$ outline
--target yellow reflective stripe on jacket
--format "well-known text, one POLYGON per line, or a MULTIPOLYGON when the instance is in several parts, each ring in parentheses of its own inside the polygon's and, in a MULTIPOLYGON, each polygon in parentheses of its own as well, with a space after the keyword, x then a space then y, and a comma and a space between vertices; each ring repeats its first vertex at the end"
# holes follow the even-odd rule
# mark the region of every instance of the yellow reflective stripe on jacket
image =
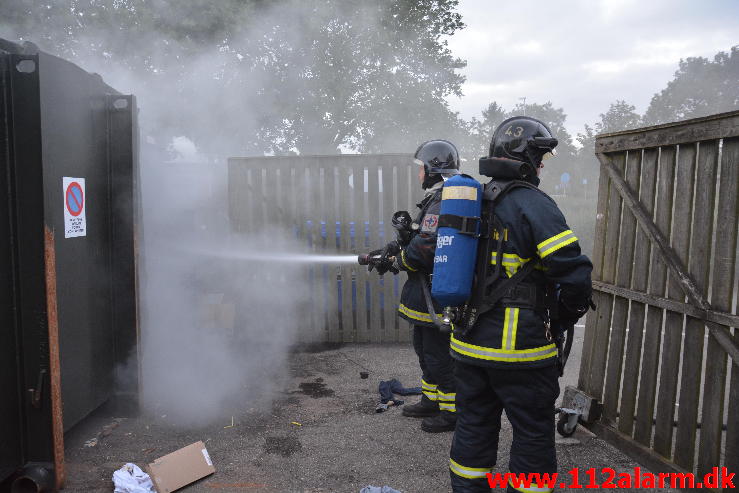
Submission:
MULTIPOLYGON (((416 311, 411 309, 407 307, 401 303, 399 306, 398 311, 403 314, 412 319, 426 322, 433 323, 433 319, 428 313, 416 311)), ((438 314, 438 318, 442 316, 442 314, 438 314)))
MULTIPOLYGON (((522 258, 516 254, 510 253, 503 253, 503 265, 521 265, 529 261, 531 258, 522 258)), ((491 264, 496 266, 497 260, 497 252, 493 251, 491 254, 491 264)))
POLYGON ((511 479, 509 479, 509 485, 515 490, 524 493, 548 493, 553 491, 553 488, 535 486, 535 483, 529 486, 530 487, 525 487, 519 483, 519 487, 516 487, 511 479))
MULTIPOLYGON (((511 277, 524 265, 532 259, 528 258, 524 258, 512 253, 503 253, 503 260, 502 264, 504 267, 508 276, 511 277)), ((491 265, 497 265, 497 252, 491 252, 491 265)), ((537 264, 534 268, 538 269, 542 269, 541 265, 537 264)))
POLYGON ((456 412, 456 408, 455 403, 453 403, 443 402, 439 401, 439 409, 442 411, 452 412, 456 412))
POLYGON ((513 349, 491 348, 470 344, 456 339, 452 333, 450 345, 451 350, 469 357, 485 360, 507 362, 522 362, 535 361, 555 357, 557 356, 557 349, 555 344, 551 344, 535 348, 517 350, 513 349))
POLYGON ((543 258, 561 248, 577 241, 579 241, 571 230, 566 230, 542 242, 537 245, 537 250, 540 258, 543 258))
POLYGON ((455 474, 464 478, 471 479, 486 479, 486 474, 492 472, 492 466, 488 468, 476 468, 463 466, 450 458, 450 470, 455 474))
POLYGON ((515 349, 515 344, 520 308, 505 308, 504 324, 504 328, 502 340, 503 340, 503 349, 511 350, 515 349))
POLYGON ((418 270, 413 268, 407 263, 405 255, 405 251, 401 251, 401 261, 404 267, 408 270, 414 272, 418 270))

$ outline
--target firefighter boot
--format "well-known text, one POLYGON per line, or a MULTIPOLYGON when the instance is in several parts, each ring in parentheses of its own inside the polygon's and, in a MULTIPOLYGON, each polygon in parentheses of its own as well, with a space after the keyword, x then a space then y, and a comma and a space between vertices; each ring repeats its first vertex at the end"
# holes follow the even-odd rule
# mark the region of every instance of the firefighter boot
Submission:
POLYGON ((421 429, 426 432, 433 433, 437 433, 455 430, 456 422, 456 414, 452 412, 440 412, 439 414, 433 417, 428 417, 423 419, 421 425, 421 429))
POLYGON ((437 403, 431 400, 425 395, 423 395, 420 401, 415 404, 403 406, 402 415, 409 417, 429 417, 436 416, 439 412, 439 407, 437 403))

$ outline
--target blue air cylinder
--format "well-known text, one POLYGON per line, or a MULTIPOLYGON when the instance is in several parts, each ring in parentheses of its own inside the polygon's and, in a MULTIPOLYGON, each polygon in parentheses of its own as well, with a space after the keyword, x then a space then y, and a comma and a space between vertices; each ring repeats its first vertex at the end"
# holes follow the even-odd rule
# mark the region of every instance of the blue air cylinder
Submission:
POLYGON ((475 267, 482 203, 482 186, 476 179, 460 173, 446 180, 443 186, 433 272, 432 288, 431 292, 432 298, 442 306, 459 306, 465 303, 471 295, 475 267))

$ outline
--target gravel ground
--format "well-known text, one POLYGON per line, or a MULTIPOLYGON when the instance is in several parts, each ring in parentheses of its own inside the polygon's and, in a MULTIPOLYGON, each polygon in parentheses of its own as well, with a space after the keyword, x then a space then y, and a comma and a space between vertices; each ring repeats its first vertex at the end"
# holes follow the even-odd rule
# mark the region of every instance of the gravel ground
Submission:
MULTIPOLYGON (((70 431, 66 436, 67 492, 112 491, 111 473, 127 461, 143 466, 160 456, 199 440, 205 442, 217 470, 215 474, 185 488, 188 493, 222 491, 298 492, 357 492, 366 485, 388 485, 404 493, 449 491, 448 454, 452 433, 430 434, 421 432, 419 420, 402 417, 400 409, 392 408, 378 415, 374 410, 378 399, 377 386, 380 380, 399 378, 406 387, 418 385, 420 374, 412 347, 405 345, 348 345, 319 352, 301 352, 292 354, 290 374, 285 387, 276 397, 270 409, 246 409, 233 417, 224 415, 222 422, 199 428, 177 428, 160 415, 124 418, 115 428, 110 426, 116 416, 98 412, 70 431), (110 432, 94 447, 85 447, 83 443, 107 428, 110 432), (365 369, 370 371, 369 379, 361 379, 359 373, 365 369)), ((558 439, 557 450, 561 474, 573 468, 612 467, 618 472, 630 472, 637 464, 611 446, 579 427, 572 439, 558 439)), ((505 421, 501 435, 497 471, 506 472, 508 451, 511 443, 511 426, 505 421)), ((561 385, 574 384, 578 361, 574 361, 561 385)), ((414 403, 418 397, 410 396, 406 402, 414 403)))

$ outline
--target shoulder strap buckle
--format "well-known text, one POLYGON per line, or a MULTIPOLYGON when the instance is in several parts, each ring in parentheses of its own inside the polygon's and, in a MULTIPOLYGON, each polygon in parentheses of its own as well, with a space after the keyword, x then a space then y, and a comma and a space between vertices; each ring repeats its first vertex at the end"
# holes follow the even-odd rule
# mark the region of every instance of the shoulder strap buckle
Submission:
POLYGON ((451 227, 458 230, 459 234, 469 235, 475 237, 480 237, 480 232, 481 218, 476 216, 462 216, 451 214, 443 214, 439 216, 438 227, 451 227))

